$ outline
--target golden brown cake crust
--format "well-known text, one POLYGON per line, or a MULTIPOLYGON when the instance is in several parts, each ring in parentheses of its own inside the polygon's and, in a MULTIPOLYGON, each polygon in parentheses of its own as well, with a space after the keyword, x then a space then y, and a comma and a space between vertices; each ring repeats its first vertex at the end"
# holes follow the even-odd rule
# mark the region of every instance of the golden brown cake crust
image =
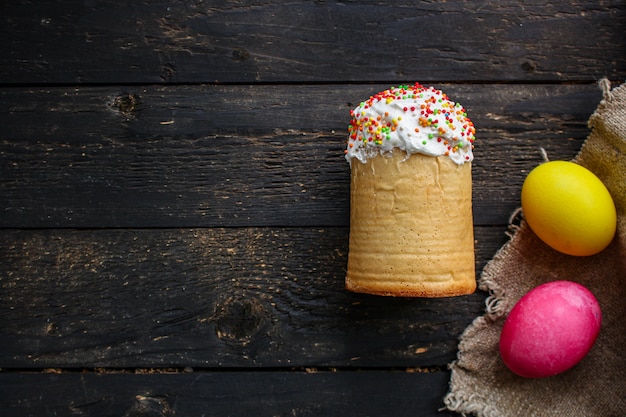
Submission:
POLYGON ((380 295, 418 297, 447 297, 472 293, 476 287, 474 257, 474 244, 471 199, 471 163, 457 164, 445 156, 436 157, 413 153, 409 158, 405 152, 396 149, 389 154, 370 158, 365 164, 357 160, 352 161, 350 246, 346 279, 346 288, 352 291, 380 295))

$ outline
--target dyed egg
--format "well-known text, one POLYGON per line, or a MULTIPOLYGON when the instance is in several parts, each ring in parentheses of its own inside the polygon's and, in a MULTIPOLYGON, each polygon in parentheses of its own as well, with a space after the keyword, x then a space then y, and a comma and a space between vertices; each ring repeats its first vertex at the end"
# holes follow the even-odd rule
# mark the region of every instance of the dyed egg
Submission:
POLYGON ((499 349, 502 360, 510 370, 521 376, 529 378, 539 378, 552 376, 563 372, 573 367, 585 357, 592 347, 599 333, 601 324, 601 310, 598 302, 592 293, 582 285, 568 281, 553 281, 536 287, 523 296, 513 308, 506 319, 500 336, 499 349))
POLYGON ((550 161, 542 164, 533 169, 526 178, 522 187, 521 200, 524 217, 530 227, 541 240, 554 249, 565 254, 577 256, 587 256, 596 254, 608 246, 613 239, 616 229, 616 209, 610 194, 604 185, 591 171, 573 162, 561 161, 550 161))

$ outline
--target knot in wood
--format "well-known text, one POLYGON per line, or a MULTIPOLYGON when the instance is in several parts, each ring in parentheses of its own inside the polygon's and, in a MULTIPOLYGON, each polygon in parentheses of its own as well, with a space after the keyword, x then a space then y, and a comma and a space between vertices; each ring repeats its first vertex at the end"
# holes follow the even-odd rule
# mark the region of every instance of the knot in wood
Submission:
POLYGON ((261 331, 266 320, 267 313, 261 302, 257 299, 244 297, 243 295, 231 296, 216 306, 216 333, 219 338, 224 341, 244 345, 248 344, 253 338, 257 334, 261 331))
POLYGON ((250 59, 250 53, 246 49, 240 48, 236 48, 232 53, 232 59, 236 61, 244 61, 250 59))
POLYGON ((534 62, 530 61, 525 61, 521 66, 521 67, 524 71, 528 73, 532 73, 536 71, 537 67, 537 66, 534 62))
POLYGON ((134 114, 140 101, 139 96, 135 94, 129 94, 123 94, 115 97, 111 103, 111 107, 126 117, 134 116, 134 114))
POLYGON ((174 415, 173 411, 165 399, 166 398, 153 396, 136 395, 134 404, 124 413, 123 417, 169 417, 174 415))

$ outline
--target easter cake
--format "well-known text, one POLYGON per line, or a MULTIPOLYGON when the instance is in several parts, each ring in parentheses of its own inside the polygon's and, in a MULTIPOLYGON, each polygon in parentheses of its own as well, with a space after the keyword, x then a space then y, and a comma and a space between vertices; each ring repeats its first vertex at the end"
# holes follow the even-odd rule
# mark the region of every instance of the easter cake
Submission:
POLYGON ((394 87, 372 96, 352 110, 345 156, 351 168, 350 203, 350 229, 348 263, 345 285, 349 291, 379 295, 414 297, 446 297, 472 293, 476 289, 472 208, 472 188, 471 167, 475 129, 462 106, 450 100, 442 91, 417 84, 394 87))

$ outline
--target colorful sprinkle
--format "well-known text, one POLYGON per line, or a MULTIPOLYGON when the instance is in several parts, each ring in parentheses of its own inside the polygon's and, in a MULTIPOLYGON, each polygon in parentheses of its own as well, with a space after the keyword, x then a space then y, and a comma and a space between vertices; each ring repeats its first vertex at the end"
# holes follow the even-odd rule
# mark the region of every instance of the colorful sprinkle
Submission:
POLYGON ((346 158, 350 161, 354 156, 364 162, 370 157, 380 153, 388 152, 395 148, 433 155, 449 155, 456 163, 460 164, 473 159, 472 151, 475 138, 475 127, 468 117, 464 108, 458 103, 452 102, 442 91, 416 83, 412 85, 404 85, 393 87, 372 96, 349 112, 352 118, 348 128, 348 142, 346 158))

